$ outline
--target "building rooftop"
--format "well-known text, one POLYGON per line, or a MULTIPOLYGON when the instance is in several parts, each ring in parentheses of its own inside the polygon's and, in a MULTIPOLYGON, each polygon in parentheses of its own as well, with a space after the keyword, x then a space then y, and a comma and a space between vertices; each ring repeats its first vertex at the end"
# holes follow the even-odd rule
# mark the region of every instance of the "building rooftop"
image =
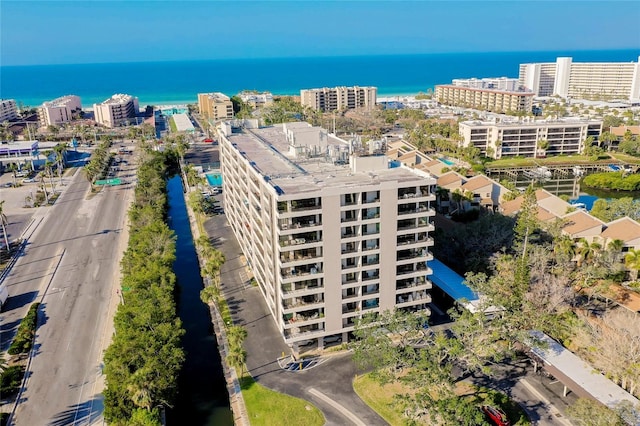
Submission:
POLYGON ((201 93, 198 95, 205 95, 216 100, 221 101, 229 101, 230 97, 220 92, 212 92, 210 93, 201 93))
POLYGON ((463 176, 453 171, 451 171, 440 176, 437 180, 437 184, 442 187, 453 183, 460 182, 463 180, 463 176))
MULTIPOLYGON (((350 156, 350 143, 327 133, 325 129, 298 122, 282 124, 258 129, 244 129, 240 132, 231 134, 227 138, 250 163, 258 171, 272 184, 281 195, 314 192, 327 188, 342 188, 347 187, 360 188, 364 185, 397 182, 415 182, 431 176, 425 173, 414 172, 404 167, 388 168, 389 159, 380 151, 376 150, 371 154, 371 147, 357 146, 351 149, 356 153, 350 156)), ((436 184, 434 180, 423 184, 436 184)))
POLYGON ((184 113, 178 113, 172 115, 177 131, 193 131, 194 127, 188 115, 184 113))
POLYGON ((477 88, 471 87, 452 84, 443 84, 441 85, 436 85, 436 89, 439 87, 456 89, 459 90, 473 91, 477 92, 490 93, 503 94, 510 95, 527 96, 534 97, 535 95, 534 91, 524 90, 516 90, 514 91, 498 89, 482 88, 477 88))
POLYGON ((70 101, 77 97, 77 95, 66 95, 52 100, 51 101, 43 102, 42 106, 47 107, 52 107, 63 106, 67 104, 70 101))
POLYGON ((637 399, 614 383, 598 372, 591 366, 557 342, 545 334, 539 331, 531 331, 530 333, 533 339, 543 342, 544 346, 540 345, 533 345, 532 352, 543 360, 547 364, 561 372, 563 377, 574 383, 599 402, 611 408, 615 408, 616 405, 623 401, 628 401, 634 404, 639 403, 637 399))
POLYGON ((581 210, 578 210, 563 216, 565 224, 562 228, 563 231, 571 235, 575 234, 597 227, 604 227, 604 222, 596 218, 581 210))
POLYGON ((523 119, 504 119, 501 121, 488 121, 472 120, 460 122, 460 123, 469 126, 478 126, 517 127, 529 126, 530 127, 547 126, 560 125, 558 126, 589 124, 602 124, 602 120, 586 119, 575 117, 551 118, 536 120, 532 120, 527 117, 523 119))
POLYGON ((631 241, 640 238, 640 223, 626 216, 610 222, 606 224, 606 229, 601 233, 602 238, 615 240, 616 239, 621 240, 624 242, 631 241))
POLYGON ((110 104, 124 104, 134 99, 133 96, 126 94, 113 94, 112 97, 102 102, 101 104, 105 105, 110 104))
POLYGON ((479 175, 471 178, 465 183, 460 187, 464 190, 473 191, 480 188, 484 187, 488 185, 492 185, 494 182, 489 179, 483 175, 479 175))

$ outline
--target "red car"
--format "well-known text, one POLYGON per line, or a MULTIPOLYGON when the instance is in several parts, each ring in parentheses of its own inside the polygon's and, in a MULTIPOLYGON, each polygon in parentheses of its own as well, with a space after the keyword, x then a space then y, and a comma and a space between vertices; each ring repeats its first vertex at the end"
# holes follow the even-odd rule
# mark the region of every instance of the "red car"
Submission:
POLYGON ((213 143, 214 141, 213 139, 207 138, 208 139, 204 139, 203 142, 206 143, 213 143))
POLYGON ((481 407, 481 409, 487 417, 491 420, 494 425, 499 426, 510 426, 511 424, 505 413, 501 410, 497 408, 490 406, 485 405, 481 407))

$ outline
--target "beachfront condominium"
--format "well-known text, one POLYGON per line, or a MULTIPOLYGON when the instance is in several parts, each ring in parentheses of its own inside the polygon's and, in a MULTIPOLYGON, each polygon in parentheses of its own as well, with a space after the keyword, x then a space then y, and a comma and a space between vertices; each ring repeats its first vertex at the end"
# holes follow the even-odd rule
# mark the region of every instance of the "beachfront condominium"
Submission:
POLYGON ((470 108, 500 113, 517 112, 530 113, 532 109, 534 93, 523 88, 517 79, 502 78, 466 79, 454 79, 451 84, 435 86, 435 98, 440 104, 470 108))
POLYGON ((56 125, 69 122, 73 120, 74 114, 78 114, 81 110, 81 102, 80 97, 73 95, 68 95, 46 102, 44 102, 38 111, 38 114, 40 122, 43 126, 56 125))
POLYGON ((248 104, 253 107, 269 105, 273 103, 273 97, 272 93, 268 92, 244 91, 238 94, 238 95, 242 101, 248 104))
POLYGON ((459 131, 462 138, 462 145, 466 147, 472 146, 478 148, 483 155, 497 159, 507 157, 543 157, 548 155, 575 154, 582 153, 587 138, 592 137, 594 142, 598 140, 602 130, 602 121, 578 119, 536 120, 525 118, 526 119, 497 122, 466 121, 459 123, 459 131))
POLYGON ((429 250, 433 243, 431 238, 435 181, 429 174, 403 167, 391 168, 379 141, 363 145, 337 138, 322 128, 299 122, 261 128, 232 129, 226 122, 219 129, 221 169, 225 187, 224 201, 228 219, 276 324, 286 342, 297 350, 299 344, 324 346, 325 338, 346 341, 357 319, 368 312, 379 312, 396 308, 428 311, 431 285, 427 263, 432 257, 429 250))
POLYGON ((13 120, 18 118, 18 114, 15 99, 0 99, 0 124, 6 121, 13 120))
POLYGON ((135 118, 139 111, 138 98, 132 96, 127 94, 114 94, 112 97, 99 104, 94 104, 94 120, 98 123, 111 128, 131 123, 135 123, 135 118))
POLYGON ((529 63, 520 65, 519 74, 520 83, 532 91, 538 96, 550 96, 554 95, 582 99, 602 99, 611 100, 615 99, 634 100, 640 100, 640 59, 636 62, 573 62, 572 57, 558 57, 555 63, 529 63))
POLYGON ((360 87, 358 86, 348 87, 340 86, 342 87, 327 88, 305 89, 301 90, 301 105, 310 107, 314 110, 327 112, 359 108, 373 109, 376 105, 377 91, 377 87, 360 87))
POLYGON ((213 93, 198 93, 198 103, 200 115, 209 120, 215 121, 233 118, 233 105, 230 97, 219 92, 213 93))

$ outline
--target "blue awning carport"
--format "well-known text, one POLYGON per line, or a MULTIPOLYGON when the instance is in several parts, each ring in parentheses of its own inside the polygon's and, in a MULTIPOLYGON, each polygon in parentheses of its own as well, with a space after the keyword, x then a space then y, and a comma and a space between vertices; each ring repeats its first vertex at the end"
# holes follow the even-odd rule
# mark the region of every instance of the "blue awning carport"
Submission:
POLYGON ((433 284, 438 287, 454 299, 455 301, 460 302, 464 300, 469 301, 479 300, 478 295, 469 287, 464 282, 464 278, 436 259, 434 259, 428 262, 428 265, 434 273, 429 277, 433 284))

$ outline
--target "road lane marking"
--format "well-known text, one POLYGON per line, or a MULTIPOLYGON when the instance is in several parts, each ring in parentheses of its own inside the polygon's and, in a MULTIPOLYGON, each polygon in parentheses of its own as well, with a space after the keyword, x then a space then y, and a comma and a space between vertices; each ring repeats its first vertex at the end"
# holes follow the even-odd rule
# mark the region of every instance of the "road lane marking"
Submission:
POLYGON ((350 411, 340 404, 322 393, 313 388, 311 388, 307 391, 311 394, 317 397, 323 401, 339 411, 343 415, 353 422, 356 426, 368 426, 363 422, 356 416, 350 411))

